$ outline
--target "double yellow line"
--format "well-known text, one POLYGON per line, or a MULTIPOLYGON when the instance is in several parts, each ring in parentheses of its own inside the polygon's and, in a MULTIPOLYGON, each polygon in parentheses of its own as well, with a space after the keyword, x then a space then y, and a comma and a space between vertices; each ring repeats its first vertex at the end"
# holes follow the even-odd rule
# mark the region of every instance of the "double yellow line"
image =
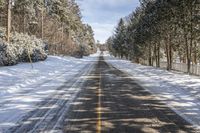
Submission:
POLYGON ((101 92, 102 94, 101 89, 101 73, 100 71, 99 77, 99 81, 98 94, 97 92, 98 97, 98 101, 97 114, 97 133, 101 133, 102 128, 101 130, 102 126, 101 113, 101 92))

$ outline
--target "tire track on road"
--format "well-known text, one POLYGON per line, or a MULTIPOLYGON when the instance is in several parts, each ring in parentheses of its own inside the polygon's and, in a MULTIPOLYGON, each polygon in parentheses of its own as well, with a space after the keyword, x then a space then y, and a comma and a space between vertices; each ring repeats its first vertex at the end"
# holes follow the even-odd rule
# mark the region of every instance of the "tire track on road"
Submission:
POLYGON ((76 87, 81 87, 78 85, 81 85, 81 76, 82 76, 88 73, 89 70, 91 70, 92 64, 89 64, 84 67, 81 72, 74 76, 71 80, 66 82, 65 85, 62 86, 55 90, 59 91, 57 92, 46 99, 38 105, 38 108, 31 112, 19 123, 17 127, 11 128, 13 129, 8 130, 8 132, 22 133, 24 132, 25 133, 29 132, 31 133, 38 132, 42 132, 45 130, 51 131, 53 127, 55 129, 52 125, 56 126, 55 125, 50 123, 54 122, 63 112, 61 111, 65 111, 67 110, 63 109, 65 106, 65 104, 69 104, 70 100, 68 100, 70 94, 73 95, 79 91, 75 92, 74 91, 73 89, 76 87), (48 130, 47 128, 48 126, 48 130))

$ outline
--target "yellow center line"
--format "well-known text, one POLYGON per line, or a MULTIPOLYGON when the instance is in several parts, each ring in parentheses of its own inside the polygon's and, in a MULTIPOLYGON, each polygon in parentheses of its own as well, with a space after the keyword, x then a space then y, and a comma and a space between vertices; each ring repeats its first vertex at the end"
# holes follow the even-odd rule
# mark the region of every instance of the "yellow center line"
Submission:
POLYGON ((97 133, 101 133, 101 125, 102 127, 101 118, 101 72, 99 75, 99 81, 98 94, 98 104, 97 113, 98 117, 97 115, 98 118, 97 127, 97 133))

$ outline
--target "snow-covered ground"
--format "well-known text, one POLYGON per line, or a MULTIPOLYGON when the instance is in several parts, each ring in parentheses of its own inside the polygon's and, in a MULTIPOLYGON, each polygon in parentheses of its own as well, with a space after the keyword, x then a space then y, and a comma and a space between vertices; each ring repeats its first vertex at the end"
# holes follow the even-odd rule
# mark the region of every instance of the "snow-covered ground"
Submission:
MULTIPOLYGON (((19 64, 15 66, 4 67, 0 67, 0 133, 11 127, 15 125, 17 121, 18 121, 29 112, 37 108, 37 103, 43 100, 55 92, 58 87, 63 85, 67 81, 79 73, 88 65, 93 66, 98 59, 99 53, 82 59, 78 59, 71 57, 64 57, 50 56, 46 61, 42 62, 34 63, 32 68, 30 64, 28 63, 19 64)), ((182 73, 175 72, 171 72, 161 69, 153 68, 155 67, 144 66, 132 63, 129 61, 117 59, 113 57, 109 56, 109 54, 105 54, 104 57, 108 63, 110 63, 115 67, 129 74, 131 78, 133 78, 142 86, 157 97, 160 100, 164 103, 168 105, 175 111, 192 124, 199 128, 200 126, 200 77, 187 75, 182 73)))
POLYGON ((171 72, 153 67, 138 65, 126 60, 121 60, 113 57, 108 54, 104 54, 105 61, 111 64, 118 69, 123 71, 130 75, 131 78, 135 79, 138 83, 139 84, 157 97, 157 98, 170 107, 181 116, 196 127, 200 129, 200 77, 188 75, 186 74, 175 72, 171 72))
POLYGON ((42 62, 34 63, 32 68, 30 63, 25 63, 19 64, 15 66, 4 67, 0 67, 0 132, 3 132, 9 128, 15 125, 17 121, 19 121, 24 115, 38 107, 36 104, 43 100, 55 92, 58 87, 62 85, 69 80, 74 76, 82 71, 86 65, 92 66, 98 59, 99 53, 86 57, 82 59, 78 59, 71 57, 67 57, 49 56, 47 60, 42 62))

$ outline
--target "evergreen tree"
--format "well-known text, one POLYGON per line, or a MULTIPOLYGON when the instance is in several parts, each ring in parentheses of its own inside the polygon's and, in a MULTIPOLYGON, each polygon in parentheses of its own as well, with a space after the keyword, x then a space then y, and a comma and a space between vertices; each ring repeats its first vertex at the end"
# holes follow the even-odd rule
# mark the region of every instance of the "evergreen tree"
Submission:
MULTIPOLYGON (((12 9, 12 32, 17 32, 36 36, 42 39, 49 44, 49 52, 53 54, 73 54, 83 46, 85 50, 85 55, 95 51, 96 47, 95 48, 94 36, 93 32, 90 26, 83 23, 81 19, 81 13, 80 9, 75 0, 15 0, 12 9)), ((7 13, 6 0, 1 0, 0 3, 0 26, 6 27, 7 18, 6 15, 7 13)))
POLYGON ((115 53, 119 55, 124 55, 124 46, 127 46, 126 54, 134 61, 138 63, 142 63, 150 65, 156 64, 157 67, 159 67, 161 61, 167 61, 167 69, 169 70, 173 69, 173 62, 177 62, 178 57, 180 62, 187 63, 187 72, 190 73, 191 71, 191 64, 197 64, 200 57, 199 48, 200 34, 199 30, 200 28, 199 24, 200 8, 200 4, 198 0, 169 0, 140 0, 141 4, 138 8, 124 19, 123 19, 126 26, 126 30, 121 31, 120 28, 122 26, 118 26, 116 30, 117 31, 112 38, 113 42, 113 47, 112 45, 111 52, 114 48, 115 53))

